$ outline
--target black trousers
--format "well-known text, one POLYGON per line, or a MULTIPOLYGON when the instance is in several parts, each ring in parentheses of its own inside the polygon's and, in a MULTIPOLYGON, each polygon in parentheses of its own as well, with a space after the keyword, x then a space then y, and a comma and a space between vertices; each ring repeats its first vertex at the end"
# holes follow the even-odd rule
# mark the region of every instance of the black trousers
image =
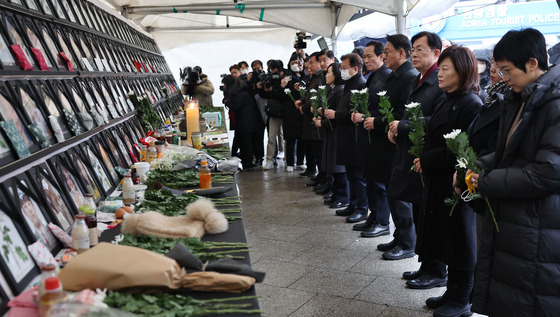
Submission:
POLYGON ((253 146, 254 136, 255 132, 241 132, 237 130, 235 132, 235 138, 238 142, 240 153, 243 168, 248 168, 253 165, 253 161, 254 151, 253 146))
POLYGON ((285 152, 286 162, 286 166, 294 166, 294 162, 298 165, 304 165, 305 149, 301 140, 302 139, 291 139, 285 138, 286 144, 285 152))

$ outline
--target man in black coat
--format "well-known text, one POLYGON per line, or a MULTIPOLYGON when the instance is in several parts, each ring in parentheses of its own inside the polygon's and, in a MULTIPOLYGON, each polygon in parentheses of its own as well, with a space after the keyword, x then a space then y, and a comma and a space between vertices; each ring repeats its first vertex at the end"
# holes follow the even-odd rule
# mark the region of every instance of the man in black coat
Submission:
POLYGON ((354 53, 350 53, 341 57, 341 77, 345 82, 344 95, 339 108, 335 111, 331 109, 325 110, 325 117, 328 119, 334 119, 337 127, 335 131, 338 140, 336 153, 337 157, 337 164, 345 165, 350 189, 350 204, 344 209, 337 210, 336 214, 340 216, 353 216, 347 218, 347 221, 354 219, 367 218, 368 207, 366 187, 366 182, 364 176, 364 165, 360 165, 360 155, 355 155, 356 151, 356 128, 351 119, 351 106, 350 101, 352 94, 352 90, 361 90, 365 88, 366 81, 362 75, 362 60, 360 56, 354 53))
MULTIPOLYGON (((378 101, 372 106, 371 117, 364 119, 364 128, 373 135, 372 140, 374 148, 366 166, 366 175, 368 183, 368 199, 372 213, 366 222, 360 226, 356 226, 355 230, 362 230, 361 237, 376 237, 389 234, 389 222, 390 210, 385 189, 390 179, 396 148, 387 138, 388 123, 385 117, 381 114, 378 101)), ((397 34, 386 37, 387 42, 384 49, 386 66, 393 71, 389 76, 383 88, 391 104, 394 118, 398 120, 403 116, 406 102, 416 84, 418 72, 414 68, 409 60, 411 47, 410 41, 405 35, 397 34)))
MULTIPOLYGON (((408 126, 410 122, 405 114, 402 120, 390 123, 389 137, 398 141, 398 151, 388 191, 389 203, 396 229, 394 235, 394 240, 389 243, 377 245, 379 250, 384 251, 383 258, 389 260, 396 260, 414 256, 416 241, 415 223, 420 205, 422 190, 422 185, 419 174, 411 172, 410 169, 413 164, 414 156, 408 153, 411 145, 408 136, 410 131, 408 126)), ((438 85, 438 77, 437 62, 441 51, 442 41, 436 33, 422 32, 415 35, 412 39, 412 64, 420 73, 417 79, 417 84, 409 98, 409 103, 415 102, 421 104, 421 110, 426 122, 432 114, 436 105, 441 104, 445 99, 445 95, 438 85)), ((446 267, 441 261, 423 260, 420 270, 403 273, 403 277, 408 280, 407 285, 412 288, 419 289, 428 289, 445 283, 446 267)))
POLYGON ((313 89, 317 90, 322 81, 322 72, 318 59, 320 52, 315 52, 309 56, 307 71, 310 77, 309 81, 306 87, 306 93, 303 99, 296 101, 296 107, 299 108, 303 115, 302 139, 305 147, 306 162, 307 166, 306 170, 299 175, 306 176, 311 176, 315 173, 317 164, 313 149, 313 141, 316 141, 318 136, 314 135, 313 114, 310 110, 311 108, 311 95, 310 90, 313 89))
MULTIPOLYGON (((372 114, 378 109, 379 99, 377 93, 381 91, 385 85, 387 80, 391 73, 391 70, 384 66, 384 60, 385 56, 383 43, 376 41, 369 41, 364 51, 364 61, 369 74, 366 84, 369 92, 368 101, 368 109, 372 114)), ((356 154, 361 160, 361 164, 366 167, 371 164, 371 160, 377 150, 376 146, 379 142, 377 139, 381 137, 386 138, 384 133, 378 135, 368 131, 363 128, 363 114, 358 112, 352 113, 352 121, 358 125, 357 130, 356 154)), ((375 218, 377 207, 377 202, 376 198, 369 195, 374 185, 374 180, 368 179, 366 174, 368 201, 369 209, 372 211, 370 215, 370 220, 363 223, 354 225, 352 229, 360 231, 370 229, 376 225, 375 218)))

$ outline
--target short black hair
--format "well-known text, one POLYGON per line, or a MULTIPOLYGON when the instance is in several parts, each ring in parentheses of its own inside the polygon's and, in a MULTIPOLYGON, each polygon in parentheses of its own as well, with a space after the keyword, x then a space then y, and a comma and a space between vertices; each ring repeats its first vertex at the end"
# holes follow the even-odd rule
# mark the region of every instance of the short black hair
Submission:
POLYGON ((380 56, 382 54, 384 54, 384 50, 383 43, 379 41, 374 40, 367 42, 366 47, 374 46, 374 53, 378 56, 380 56))
POLYGON ((247 62, 246 61, 242 61, 238 63, 238 66, 242 67, 244 65, 248 68, 249 66, 247 62))
POLYGON ((364 58, 364 47, 362 46, 358 46, 354 48, 351 53, 355 53, 359 55, 360 57, 364 58))
POLYGON ((272 60, 268 62, 267 65, 269 69, 269 70, 274 69, 281 70, 283 67, 279 60, 272 60))
POLYGON ((351 67, 358 67, 358 71, 361 73, 362 72, 363 62, 362 58, 357 54, 355 53, 350 53, 341 57, 342 62, 343 61, 347 59, 349 60, 349 63, 351 67))
POLYGON ((386 37, 386 41, 392 44, 396 50, 398 50, 402 49, 405 51, 407 60, 410 56, 411 50, 411 43, 407 36, 406 36, 402 34, 396 34, 392 35, 387 35, 386 37))
POLYGON ((193 66, 193 71, 198 72, 196 73, 202 74, 202 68, 199 66, 195 66, 194 68, 193 66))
POLYGON ((230 73, 232 69, 235 69, 239 71, 240 69, 239 65, 235 64, 233 65, 229 67, 229 69, 230 73))
POLYGON ((261 60, 254 60, 251 64, 251 68, 254 68, 255 64, 260 65, 262 68, 263 64, 261 60))
POLYGON ((525 72, 527 71, 525 65, 529 60, 531 58, 535 58, 538 62, 539 68, 544 71, 548 70, 548 57, 545 38, 542 33, 535 29, 529 28, 519 30, 509 30, 496 45, 493 52, 494 59, 497 61, 510 61, 518 68, 525 72))
POLYGON ((412 37, 411 41, 412 45, 417 40, 425 36, 427 37, 427 41, 430 48, 433 50, 437 49, 441 51, 442 49, 442 41, 440 37, 435 33, 426 31, 421 31, 423 32, 418 33, 412 37))
POLYGON ((319 60, 319 56, 321 56, 322 55, 320 51, 319 51, 312 53, 309 57, 310 60, 313 56, 317 61, 319 60))
POLYGON ((326 55, 329 59, 334 59, 335 57, 333 51, 329 49, 324 49, 320 51, 318 56, 326 55))

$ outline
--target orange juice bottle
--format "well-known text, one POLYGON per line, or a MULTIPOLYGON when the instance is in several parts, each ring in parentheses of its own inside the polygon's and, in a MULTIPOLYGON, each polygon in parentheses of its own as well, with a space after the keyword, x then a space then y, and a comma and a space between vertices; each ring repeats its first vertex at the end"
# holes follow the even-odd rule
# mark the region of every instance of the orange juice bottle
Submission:
POLYGON ((199 170, 200 188, 203 189, 207 189, 212 187, 211 176, 211 172, 209 168, 206 160, 202 160, 204 161, 201 161, 201 166, 199 170))

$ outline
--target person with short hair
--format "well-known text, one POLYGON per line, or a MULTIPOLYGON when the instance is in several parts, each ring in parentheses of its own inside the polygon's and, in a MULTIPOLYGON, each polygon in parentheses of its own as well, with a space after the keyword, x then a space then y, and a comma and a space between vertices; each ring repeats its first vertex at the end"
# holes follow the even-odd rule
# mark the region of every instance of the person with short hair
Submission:
MULTIPOLYGON (((471 208, 461 200, 452 207, 445 204, 445 200, 454 194, 453 177, 457 160, 454 153, 447 147, 444 135, 456 129, 466 131, 479 111, 482 103, 477 94, 479 89, 477 61, 472 51, 465 47, 454 45, 443 51, 438 58, 438 78, 439 86, 446 94, 446 100, 436 107, 425 130, 425 144, 421 156, 414 159, 415 171, 422 173, 425 186, 422 195, 421 211, 418 220, 416 252, 420 261, 431 260, 440 261, 448 265, 448 273, 446 289, 441 306, 434 311, 434 317, 471 316, 470 300, 473 284, 476 255, 475 215, 471 208)), ((430 298, 435 301, 439 298, 430 298)))
POLYGON ((494 48, 493 54, 499 74, 512 90, 504 95, 504 105, 499 128, 496 151, 479 159, 477 164, 484 172, 470 176, 474 187, 483 195, 488 196, 497 224, 496 228, 490 212, 485 213, 480 241, 472 311, 491 316, 557 316, 560 309, 560 295, 558 291, 560 266, 558 247, 560 243, 560 145, 560 68, 556 66, 549 67, 545 38, 537 29, 528 29, 508 31, 494 48))
POLYGON ((350 198, 349 203, 345 208, 336 210, 336 215, 349 217, 353 215, 367 215, 368 209, 368 205, 366 189, 366 181, 364 175, 364 164, 362 158, 355 155, 356 140, 355 125, 352 121, 352 106, 350 102, 353 90, 361 90, 365 88, 366 81, 363 77, 362 72, 363 62, 360 56, 354 53, 350 53, 342 56, 341 71, 341 77, 345 81, 344 94, 340 106, 335 110, 331 109, 325 110, 325 117, 336 122, 337 129, 335 130, 337 139, 336 164, 345 166, 349 187, 350 198))

